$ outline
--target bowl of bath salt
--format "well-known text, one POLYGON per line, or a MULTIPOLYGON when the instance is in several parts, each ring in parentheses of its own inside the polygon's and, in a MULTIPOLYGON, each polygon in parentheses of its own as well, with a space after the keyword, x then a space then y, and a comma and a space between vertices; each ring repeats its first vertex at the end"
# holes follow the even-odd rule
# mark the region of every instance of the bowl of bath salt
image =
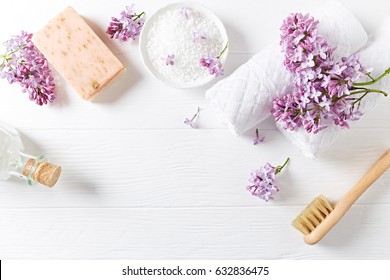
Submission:
POLYGON ((142 60, 151 75, 163 82, 166 85, 177 88, 194 88, 207 84, 219 75, 214 71, 219 67, 209 70, 213 67, 206 67, 205 63, 201 64, 201 59, 204 58, 218 57, 223 52, 219 58, 220 66, 223 67, 227 57, 228 49, 228 37, 224 25, 214 13, 204 6, 191 2, 184 2, 170 4, 161 8, 152 15, 145 23, 141 32, 139 44, 142 60))

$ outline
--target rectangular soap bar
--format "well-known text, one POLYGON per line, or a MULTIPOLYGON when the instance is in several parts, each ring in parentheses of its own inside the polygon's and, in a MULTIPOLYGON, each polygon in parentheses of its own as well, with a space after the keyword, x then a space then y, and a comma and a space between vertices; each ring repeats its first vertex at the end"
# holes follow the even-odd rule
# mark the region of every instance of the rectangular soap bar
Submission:
POLYGON ((39 31, 33 35, 32 41, 59 73, 70 83, 83 99, 87 100, 91 100, 104 88, 126 69, 110 50, 93 31, 90 27, 84 20, 72 7, 68 7, 53 19, 44 27, 39 31))

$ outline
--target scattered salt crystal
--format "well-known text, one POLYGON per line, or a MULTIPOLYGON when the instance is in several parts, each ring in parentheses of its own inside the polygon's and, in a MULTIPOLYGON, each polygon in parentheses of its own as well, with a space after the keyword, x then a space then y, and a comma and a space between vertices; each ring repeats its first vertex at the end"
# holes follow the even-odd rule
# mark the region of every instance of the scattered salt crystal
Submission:
POLYGON ((207 68, 201 67, 199 60, 209 53, 214 56, 219 55, 225 44, 222 34, 213 20, 192 7, 190 12, 186 18, 184 17, 181 9, 176 7, 167 10, 160 14, 151 26, 147 34, 147 38, 146 48, 149 59, 157 72, 164 78, 170 81, 183 84, 210 79, 210 74, 207 68), (174 54, 174 66, 167 67, 166 60, 167 56, 174 54))

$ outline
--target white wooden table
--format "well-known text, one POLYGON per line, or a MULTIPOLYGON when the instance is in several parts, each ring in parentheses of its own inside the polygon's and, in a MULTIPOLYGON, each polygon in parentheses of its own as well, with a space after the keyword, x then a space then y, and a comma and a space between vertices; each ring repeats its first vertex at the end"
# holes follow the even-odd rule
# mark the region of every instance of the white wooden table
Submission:
MULTIPOLYGON (((390 259, 390 172, 386 173, 351 209, 340 223, 316 246, 305 245, 299 232, 289 224, 313 198, 322 193, 334 202, 355 182, 390 144, 390 97, 384 100, 352 129, 337 139, 333 146, 315 160, 307 159, 279 133, 270 119, 258 127, 266 136, 266 141, 256 146, 252 145, 253 131, 240 138, 234 137, 216 118, 205 102, 204 93, 208 87, 190 90, 180 90, 167 87, 151 77, 141 63, 137 41, 124 43, 111 40, 104 32, 111 16, 117 16, 129 1, 16 0, 7 2, 0 18, 1 33, 0 40, 4 41, 21 30, 36 31, 67 6, 72 5, 86 20, 129 70, 92 103, 83 101, 57 73, 58 100, 50 106, 40 107, 29 101, 17 86, 0 80, 0 120, 19 128, 29 152, 46 154, 53 162, 62 164, 63 174, 53 190, 37 185, 32 187, 15 180, 0 183, 0 259, 390 259), (251 196, 245 189, 250 171, 268 161, 275 164, 282 163, 288 155, 292 161, 278 179, 281 190, 274 201, 267 203, 251 196), (199 118, 199 129, 194 130, 183 124, 184 118, 192 116, 198 106, 203 108, 199 118)), ((204 0, 200 2, 215 12, 225 24, 230 40, 230 55, 225 69, 227 76, 265 46, 278 39, 281 20, 290 12, 309 10, 320 5, 320 0, 291 1, 287 0, 263 1, 204 0)), ((389 14, 390 4, 387 0, 363 1, 343 0, 344 4, 356 14, 368 33, 372 33, 383 18, 389 14)), ((144 10, 149 15, 170 1, 147 0, 135 2, 137 11, 144 10)))

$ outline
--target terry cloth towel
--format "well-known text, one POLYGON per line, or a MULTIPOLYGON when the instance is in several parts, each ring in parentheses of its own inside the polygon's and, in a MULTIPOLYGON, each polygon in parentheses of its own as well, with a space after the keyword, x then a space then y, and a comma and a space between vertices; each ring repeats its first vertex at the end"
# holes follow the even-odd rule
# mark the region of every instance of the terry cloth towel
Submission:
MULTIPOLYGON (((290 92, 292 87, 292 77, 283 64, 284 58, 278 41, 258 53, 248 61, 237 69, 229 76, 223 79, 206 91, 206 100, 215 111, 219 117, 229 128, 234 134, 239 135, 255 126, 267 118, 271 115, 272 100, 290 92)), ((332 46, 338 46, 334 54, 336 61, 343 56, 347 56, 355 52, 363 46, 367 40, 367 35, 361 24, 352 13, 348 9, 338 2, 334 1, 326 2, 318 11, 309 12, 316 19, 320 21, 318 27, 319 33, 326 38, 332 46)))
MULTIPOLYGON (((374 78, 380 76, 384 71, 390 67, 390 17, 386 17, 379 27, 366 45, 358 52, 360 57, 359 61, 368 67, 372 67, 373 71, 371 74, 374 78)), ((343 129, 333 124, 316 134, 308 133, 302 128, 295 131, 283 130, 282 124, 276 123, 279 129, 290 141, 301 149, 304 155, 313 158, 330 146, 335 139, 343 132, 348 131, 348 129, 343 129)), ((361 104, 360 110, 365 114, 374 108, 378 100, 379 100, 385 97, 379 93, 369 93, 363 100, 361 104)), ((388 75, 372 86, 367 86, 370 88, 380 89, 388 93, 390 92, 390 75, 388 75)), ((350 122, 352 129, 354 122, 350 122)))

